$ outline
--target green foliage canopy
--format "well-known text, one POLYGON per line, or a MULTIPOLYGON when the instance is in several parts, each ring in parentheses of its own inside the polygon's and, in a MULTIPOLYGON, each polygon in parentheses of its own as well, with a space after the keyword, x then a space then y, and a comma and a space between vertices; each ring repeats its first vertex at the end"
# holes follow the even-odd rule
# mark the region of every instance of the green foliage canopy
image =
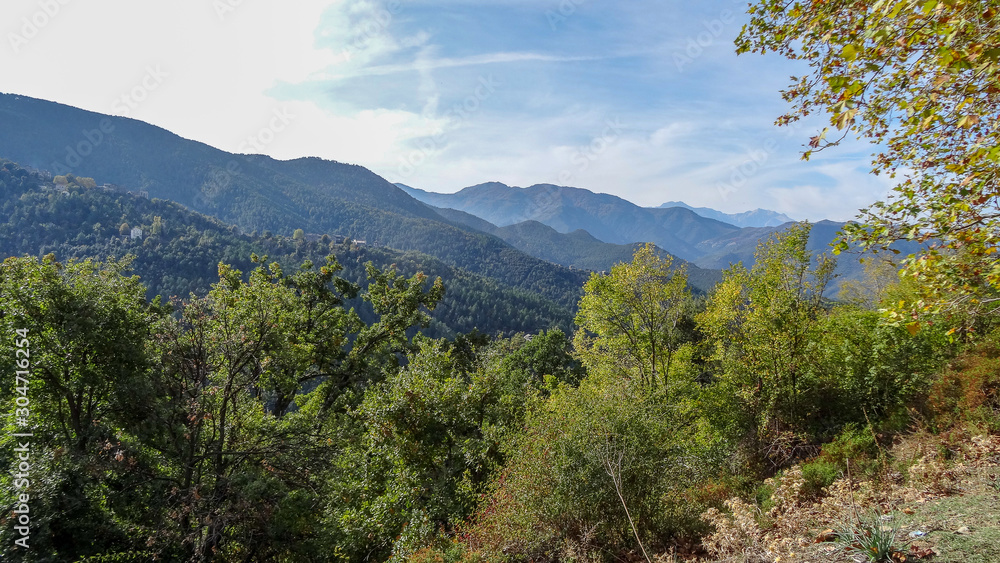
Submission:
POLYGON ((627 377, 636 377, 648 386, 668 385, 672 362, 685 337, 681 324, 685 314, 690 312, 691 295, 688 288, 685 268, 672 268, 672 257, 658 255, 654 247, 648 244, 636 251, 632 263, 615 265, 608 275, 594 273, 585 286, 576 321, 580 327, 575 340, 576 349, 589 367, 603 365, 627 377))
POLYGON ((988 0, 866 0, 849 2, 761 0, 750 6, 751 20, 737 40, 738 52, 775 52, 807 64, 810 72, 794 79, 782 96, 793 105, 791 111, 777 120, 784 125, 816 112, 828 113, 832 127, 843 133, 835 140, 827 139, 828 127, 811 139, 805 158, 852 133, 878 144, 872 171, 902 177, 889 199, 862 211, 861 224, 847 227, 849 237, 873 246, 901 238, 924 241, 938 240, 937 248, 910 258, 908 271, 930 290, 906 307, 911 315, 950 309, 994 311, 999 298, 1000 264, 994 258, 1000 238, 1000 20, 995 3, 988 0))
POLYGON ((725 272, 723 281, 712 294, 706 309, 699 317, 699 323, 714 349, 712 357, 718 367, 717 383, 713 391, 722 404, 724 425, 733 425, 753 456, 762 456, 768 443, 785 431, 802 429, 803 422, 811 417, 815 402, 806 398, 813 389, 807 377, 812 359, 809 346, 818 319, 825 313, 823 294, 835 266, 834 259, 821 258, 814 268, 811 253, 805 249, 811 225, 799 224, 786 231, 776 234, 759 246, 753 268, 749 271, 739 263, 725 272))

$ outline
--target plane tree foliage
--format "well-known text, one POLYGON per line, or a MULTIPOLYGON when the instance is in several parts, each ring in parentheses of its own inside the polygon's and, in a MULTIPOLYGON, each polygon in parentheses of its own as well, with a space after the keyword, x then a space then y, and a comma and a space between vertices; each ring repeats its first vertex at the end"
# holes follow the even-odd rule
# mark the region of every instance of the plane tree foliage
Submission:
POLYGON ((877 247, 902 238, 927 242, 931 248, 910 258, 905 273, 918 279, 926 291, 894 310, 897 323, 910 322, 927 313, 962 311, 983 315, 995 313, 1000 297, 1000 268, 995 255, 1000 238, 1000 23, 996 4, 988 0, 918 0, 801 1, 761 0, 750 5, 751 20, 737 39, 738 52, 774 52, 805 64, 805 69, 782 93, 792 108, 777 121, 785 125, 815 113, 826 114, 831 124, 811 138, 804 159, 853 135, 874 143, 873 173, 888 175, 898 181, 887 199, 861 211, 859 224, 848 227, 841 248, 850 240, 877 247))

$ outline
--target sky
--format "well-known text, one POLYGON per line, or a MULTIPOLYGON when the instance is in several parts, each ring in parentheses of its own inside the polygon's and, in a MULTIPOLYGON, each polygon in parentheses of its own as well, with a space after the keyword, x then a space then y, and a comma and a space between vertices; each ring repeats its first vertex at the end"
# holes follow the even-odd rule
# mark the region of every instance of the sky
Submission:
POLYGON ((103 113, 133 117, 230 152, 266 154, 281 159, 315 156, 364 166, 392 181, 435 192, 451 192, 491 180, 522 187, 546 182, 613 194, 647 207, 674 200, 734 213, 759 208, 781 211, 798 220, 847 219, 888 193, 888 179, 869 175, 872 148, 856 140, 801 161, 802 145, 824 125, 822 119, 779 129, 773 121, 788 109, 779 92, 804 68, 775 55, 736 55, 733 42, 746 20, 746 1, 713 0, 435 0, 184 0, 162 1, 4 0, 0 13, 1 91, 45 99, 103 113))

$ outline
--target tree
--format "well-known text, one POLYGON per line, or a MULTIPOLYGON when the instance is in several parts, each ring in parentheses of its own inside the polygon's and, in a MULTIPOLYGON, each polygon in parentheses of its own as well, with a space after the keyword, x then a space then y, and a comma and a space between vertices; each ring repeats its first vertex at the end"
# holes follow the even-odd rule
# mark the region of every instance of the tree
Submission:
POLYGON ((791 59, 805 61, 811 70, 797 79, 782 94, 794 107, 777 121, 784 125, 816 112, 826 112, 840 137, 828 140, 829 127, 811 138, 804 158, 836 144, 851 133, 876 143, 879 151, 874 155, 873 172, 903 177, 888 199, 861 211, 861 224, 846 227, 842 248, 851 240, 876 247, 901 238, 934 242, 928 251, 908 259, 908 271, 930 289, 925 298, 909 304, 911 314, 962 307, 983 312, 995 312, 1000 301, 1000 265, 993 257, 1000 242, 1000 34, 995 3, 990 0, 866 0, 847 2, 760 0, 750 7, 751 20, 737 40, 738 52, 777 52, 791 59))
POLYGON ((370 288, 366 295, 380 319, 366 327, 354 311, 343 308, 344 299, 357 297, 357 287, 333 275, 340 267, 332 257, 319 269, 308 261, 293 275, 286 275, 277 263, 255 268, 245 282, 240 271, 220 263, 219 280, 207 296, 186 303, 178 322, 163 335, 163 366, 157 377, 161 399, 150 415, 160 432, 150 445, 173 462, 159 478, 173 485, 170 500, 173 536, 163 542, 183 545, 183 559, 208 560, 219 551, 239 553, 242 560, 265 560, 287 553, 292 560, 313 560, 317 556, 290 550, 309 549, 316 534, 304 512, 316 507, 339 434, 338 416, 359 402, 365 389, 396 370, 395 353, 409 344, 405 331, 426 318, 420 307, 433 307, 443 290, 439 280, 425 291, 426 275, 404 278, 392 271, 382 273, 369 264, 370 288))
MULTIPOLYGON (((51 254, 41 261, 31 258, 8 258, 0 267, 0 354, 14 359, 13 335, 22 330, 30 357, 25 409, 29 432, 33 433, 31 456, 32 475, 30 491, 32 498, 32 552, 46 560, 72 560, 106 549, 124 550, 141 545, 132 535, 149 522, 157 496, 135 491, 147 482, 142 457, 132 449, 151 402, 148 373, 155 363, 148 345, 154 327, 165 317, 166 311, 145 301, 145 289, 136 277, 124 276, 128 261, 99 264, 88 261, 59 264, 51 254)), ((14 420, 14 375, 2 383, 3 413, 6 420, 14 420)), ((5 471, 0 481, 4 506, 12 506, 11 475, 16 472, 5 471)), ((8 551, 10 526, 0 532, 2 556, 20 560, 21 554, 8 551)), ((4 437, 2 461, 16 464, 11 438, 4 437)))
POLYGON ((351 561, 365 558, 403 560, 416 549, 432 542, 439 533, 450 533, 470 515, 503 459, 500 445, 507 433, 523 426, 524 414, 534 394, 529 374, 510 374, 500 366, 501 355, 483 350, 475 368, 465 372, 462 361, 453 357, 446 342, 421 339, 421 350, 410 356, 408 366, 366 391, 363 403, 350 414, 359 424, 361 437, 347 441, 335 465, 336 474, 329 484, 333 501, 327 511, 336 519, 336 526, 351 531, 340 540, 340 551, 351 561))
POLYGON ((120 225, 119 230, 119 234, 123 236, 128 236, 130 233, 131 228, 127 222, 124 222, 120 225))
POLYGON ((0 311, 34 335, 36 355, 33 361, 35 377, 44 385, 52 415, 53 431, 60 435, 65 445, 81 452, 103 431, 97 423, 135 410, 128 388, 138 387, 147 365, 144 344, 157 313, 145 304, 145 290, 137 278, 121 275, 128 267, 127 261, 98 264, 89 261, 60 264, 50 255, 42 262, 26 259, 7 259, 0 270, 0 311))
POLYGON ((723 281, 715 288, 704 313, 697 318, 714 349, 712 358, 718 367, 717 382, 711 395, 719 400, 720 425, 736 433, 754 462, 762 462, 767 447, 786 431, 801 432, 804 421, 810 418, 814 404, 809 399, 812 389, 807 378, 811 361, 809 345, 815 325, 824 312, 823 295, 836 263, 833 259, 820 257, 816 266, 812 268, 813 254, 806 248, 811 226, 805 222, 773 235, 758 246, 755 264, 750 271, 739 263, 725 272, 723 281))
POLYGON ((576 321, 580 328, 575 339, 577 350, 589 365, 601 364, 630 377, 638 377, 646 386, 669 385, 670 370, 674 356, 683 343, 684 333, 681 322, 691 302, 685 267, 673 268, 673 257, 660 255, 654 245, 648 244, 635 252, 632 263, 615 265, 607 276, 594 273, 584 287, 585 294, 581 300, 576 321))
POLYGON ((308 476, 308 468, 293 462, 298 452, 311 452, 321 458, 315 435, 282 416, 290 400, 285 398, 302 390, 298 377, 307 373, 318 362, 312 342, 319 332, 334 343, 346 341, 345 329, 353 328, 350 315, 324 315, 306 308, 304 302, 312 296, 287 281, 277 264, 257 267, 244 282, 240 271, 220 263, 218 282, 207 296, 185 303, 179 321, 163 334, 163 367, 157 375, 160 399, 149 415, 156 423, 157 437, 148 444, 173 462, 158 477, 174 486, 169 496, 174 536, 159 538, 164 545, 181 545, 184 559, 204 561, 221 549, 233 550, 253 558, 265 558, 276 546, 260 533, 277 525, 275 520, 297 496, 287 499, 290 481, 316 485, 308 476), (311 334, 305 323, 315 326, 311 334))

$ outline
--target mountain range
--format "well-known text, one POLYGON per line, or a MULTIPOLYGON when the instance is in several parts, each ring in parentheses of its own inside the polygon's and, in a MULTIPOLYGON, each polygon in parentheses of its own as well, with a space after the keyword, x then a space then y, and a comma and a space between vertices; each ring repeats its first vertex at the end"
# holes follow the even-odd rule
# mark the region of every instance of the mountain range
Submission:
MULTIPOLYGON (((759 241, 790 223, 774 224, 789 217, 765 209, 734 215, 672 202, 658 208, 641 207, 621 198, 574 187, 539 184, 523 188, 492 182, 471 186, 453 194, 438 194, 391 182, 360 166, 315 158, 281 161, 265 156, 228 153, 137 120, 99 114, 48 101, 10 94, 0 94, 0 157, 42 172, 43 184, 57 174, 93 178, 110 189, 181 204, 189 210, 211 216, 254 240, 278 236, 290 237, 294 231, 365 241, 368 246, 418 252, 438 260, 451 276, 460 271, 517 292, 528 292, 561 311, 562 320, 571 316, 590 271, 609 270, 615 263, 628 262, 637 245, 649 242, 687 266, 693 288, 707 292, 721 277, 721 269, 739 261, 750 264, 759 241)), ((811 249, 823 251, 841 225, 822 221, 814 227, 811 249)), ((846 277, 856 277, 861 267, 849 260, 840 267, 846 277)))
MULTIPOLYGON (((607 271, 615 264, 630 262, 635 252, 643 243, 621 244, 606 243, 597 239, 584 229, 578 229, 569 233, 561 233, 549 226, 534 220, 530 220, 503 227, 499 227, 483 219, 466 212, 447 208, 435 208, 438 213, 452 221, 465 224, 476 229, 499 237, 512 246, 526 253, 561 265, 593 271, 607 271)), ((677 258, 674 265, 685 267, 690 286, 699 291, 706 292, 722 279, 721 271, 717 269, 706 269, 677 258)), ((659 249, 663 255, 670 255, 666 251, 659 249)))
POLYGON ((683 202, 673 201, 662 204, 660 208, 680 207, 692 210, 700 216, 713 219, 741 227, 775 227, 795 221, 791 217, 775 211, 760 209, 738 213, 726 213, 706 207, 693 207, 683 202))
POLYGON ((540 184, 525 188, 513 187, 497 182, 491 182, 468 187, 454 194, 439 194, 397 184, 416 199, 440 208, 451 208, 472 214, 498 226, 504 227, 531 220, 546 224, 562 234, 582 229, 602 241, 615 244, 628 244, 638 242, 651 242, 680 258, 693 261, 705 254, 696 246, 703 241, 739 231, 739 227, 701 216, 691 210, 677 207, 669 208, 643 208, 614 195, 596 193, 580 188, 540 184))
MULTIPOLYGON (((758 243, 795 223, 787 215, 760 209, 738 214, 728 214, 707 208, 694 208, 680 202, 668 202, 657 208, 641 207, 614 195, 596 193, 579 188, 541 184, 524 188, 491 182, 468 187, 451 194, 429 192, 403 184, 395 184, 417 199, 435 207, 439 214, 502 238, 517 248, 552 261, 582 267, 595 267, 582 258, 569 255, 573 252, 586 257, 612 255, 614 246, 620 247, 618 256, 625 256, 630 242, 647 241, 688 263, 696 284, 712 284, 720 278, 719 271, 740 262, 749 267, 753 265, 758 243), (542 229, 548 226, 554 233, 542 229)), ((830 251, 830 242, 836 239, 844 223, 820 220, 813 225, 808 248, 817 254, 830 251)), ((834 292, 843 281, 860 279, 865 271, 857 254, 847 253, 839 257, 834 292)), ((915 252, 916 243, 899 243, 894 247, 902 253, 915 252)))
POLYGON ((522 253, 499 238, 450 221, 379 176, 360 166, 313 158, 279 161, 266 156, 231 154, 134 119, 103 115, 48 101, 0 93, 0 156, 25 166, 57 173, 68 172, 178 203, 231 224, 250 234, 269 232, 289 236, 298 228, 308 233, 340 235, 399 250, 415 250, 434 256, 448 265, 490 278, 513 288, 535 292, 568 310, 574 308, 587 274, 522 253))

